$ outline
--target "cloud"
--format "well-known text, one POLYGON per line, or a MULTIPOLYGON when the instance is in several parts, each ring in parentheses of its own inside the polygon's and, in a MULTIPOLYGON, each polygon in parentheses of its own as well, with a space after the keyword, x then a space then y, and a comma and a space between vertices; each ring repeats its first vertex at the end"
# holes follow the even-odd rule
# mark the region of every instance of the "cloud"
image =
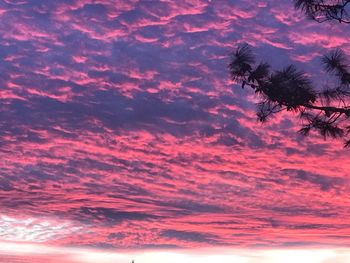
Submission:
POLYGON ((102 221, 102 223, 119 223, 125 220, 142 220, 140 221, 151 219, 157 219, 157 217, 143 213, 137 212, 131 212, 120 211, 113 209, 102 207, 95 207, 91 208, 87 207, 81 207, 79 216, 82 220, 81 216, 85 214, 93 219, 102 221))
POLYGON ((324 246, 342 246, 348 243, 344 234, 350 227, 339 220, 348 217, 347 188, 348 155, 339 142, 324 141, 315 136, 305 138, 296 134, 300 124, 288 113, 283 113, 264 125, 256 122, 254 94, 230 82, 227 69, 230 54, 239 43, 247 42, 253 46, 260 59, 270 62, 275 70, 293 62, 315 77, 320 69, 317 62, 319 55, 334 47, 349 49, 348 39, 342 26, 315 24, 294 11, 289 1, 270 2, 234 1, 117 1, 5 1, 0 8, 0 103, 0 211, 18 225, 3 221, 5 239, 38 241, 58 245, 148 249, 198 247, 209 245, 228 245, 240 247, 324 246), (49 217, 50 225, 41 225, 49 217), (35 220, 26 226, 28 219, 35 220))
POLYGON ((210 244, 215 244, 215 235, 205 234, 197 232, 189 231, 168 230, 167 230, 163 230, 160 235, 167 238, 180 240, 183 241, 198 242, 202 242, 210 244))
POLYGON ((4 241, 19 242, 44 242, 49 241, 73 234, 83 230, 83 227, 79 225, 75 225, 69 221, 55 222, 58 220, 47 220, 35 218, 14 218, 3 215, 0 218, 0 239, 4 241))
POLYGON ((347 185, 346 179, 341 177, 336 177, 330 176, 311 173, 303 170, 284 169, 281 171, 291 175, 292 179, 294 179, 302 181, 311 183, 319 186, 321 191, 329 191, 333 189, 341 188, 346 185, 347 185))

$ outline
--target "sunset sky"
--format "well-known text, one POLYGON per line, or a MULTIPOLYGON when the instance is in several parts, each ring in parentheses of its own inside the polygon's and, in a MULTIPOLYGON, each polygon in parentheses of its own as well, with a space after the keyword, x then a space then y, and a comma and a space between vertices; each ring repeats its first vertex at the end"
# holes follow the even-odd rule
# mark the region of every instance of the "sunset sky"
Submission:
POLYGON ((343 149, 341 141, 323 140, 317 133, 305 138, 299 135, 300 121, 291 114, 283 113, 265 124, 258 123, 255 116, 256 99, 253 93, 231 82, 227 68, 231 52, 240 44, 249 43, 259 59, 269 62, 276 70, 291 63, 308 72, 316 87, 331 83, 332 79, 326 78, 320 68, 320 56, 339 46, 350 56, 350 25, 309 21, 299 11, 295 11, 291 0, 252 1, 248 0, 158 0, 0 0, 0 262, 65 263, 119 262, 152 263, 226 262, 249 263, 306 262, 317 263, 350 262, 350 176, 349 149, 343 149))

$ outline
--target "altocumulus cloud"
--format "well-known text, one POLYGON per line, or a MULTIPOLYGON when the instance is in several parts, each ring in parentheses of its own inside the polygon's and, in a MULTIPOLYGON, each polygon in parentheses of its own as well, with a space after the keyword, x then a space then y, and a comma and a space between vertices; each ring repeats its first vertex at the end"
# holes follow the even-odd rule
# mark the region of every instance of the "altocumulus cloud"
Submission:
POLYGON ((283 114, 262 127, 256 122, 254 102, 245 91, 230 82, 226 68, 233 47, 244 41, 254 46, 259 58, 270 61, 275 68, 294 62, 316 79, 318 56, 332 47, 341 47, 349 54, 350 40, 342 25, 318 24, 308 21, 294 11, 290 1, 184 1, 92 1, 88 0, 58 1, 0 1, 0 184, 0 240, 41 242, 56 245, 138 249, 187 248, 224 245, 238 247, 340 247, 349 245, 349 226, 339 219, 349 218, 348 153, 335 143, 324 142, 316 137, 302 138, 297 135, 298 124, 283 114))

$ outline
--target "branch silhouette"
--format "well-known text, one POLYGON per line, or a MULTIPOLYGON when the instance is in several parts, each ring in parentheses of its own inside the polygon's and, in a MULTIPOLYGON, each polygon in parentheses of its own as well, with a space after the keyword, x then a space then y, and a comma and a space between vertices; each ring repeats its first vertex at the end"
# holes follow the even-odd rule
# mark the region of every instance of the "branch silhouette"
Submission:
MULTIPOLYGON (((322 57, 321 62, 327 72, 335 77, 336 80, 333 86, 321 90, 315 88, 306 73, 297 69, 294 65, 290 65, 281 70, 272 71, 270 65, 266 63, 257 63, 254 55, 250 47, 246 44, 241 46, 232 54, 229 69, 232 80, 237 83, 241 84, 242 88, 249 87, 254 90, 260 101, 257 106, 257 115, 259 120, 263 122, 276 113, 283 111, 292 111, 298 114, 304 123, 300 131, 302 134, 307 135, 312 130, 316 130, 325 138, 345 138, 350 132, 350 125, 349 121, 350 113, 350 67, 342 50, 337 49, 322 57)), ((345 147, 350 146, 350 139, 345 140, 345 147)))
POLYGON ((341 23, 345 23, 350 24, 350 16, 349 12, 350 6, 350 0, 294 0, 294 4, 296 9, 300 9, 310 18, 320 23, 331 20, 335 20, 341 23))

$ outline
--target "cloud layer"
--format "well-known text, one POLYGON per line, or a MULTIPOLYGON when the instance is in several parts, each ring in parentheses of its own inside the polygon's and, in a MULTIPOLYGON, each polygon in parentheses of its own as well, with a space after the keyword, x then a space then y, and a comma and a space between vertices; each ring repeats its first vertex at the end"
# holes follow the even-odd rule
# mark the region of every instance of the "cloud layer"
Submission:
POLYGON ((350 55, 350 37, 345 26, 336 24, 317 24, 305 20, 302 15, 294 11, 291 1, 203 1, 129 1, 86 0, 76 1, 5 0, 0 3, 0 145, 0 212, 0 239, 10 241, 30 241, 61 245, 107 248, 189 248, 210 246, 259 247, 301 247, 350 246, 350 225, 345 219, 350 216, 350 194, 348 153, 338 142, 324 141, 317 136, 303 138, 296 134, 299 124, 292 115, 284 114, 264 125, 256 122, 253 94, 241 89, 230 82, 227 70, 229 55, 237 44, 246 42, 252 45, 261 59, 271 62, 276 68, 293 63, 308 71, 318 84, 319 56, 332 48, 341 47, 350 55), (19 225, 21 234, 14 233, 13 222, 19 225))

